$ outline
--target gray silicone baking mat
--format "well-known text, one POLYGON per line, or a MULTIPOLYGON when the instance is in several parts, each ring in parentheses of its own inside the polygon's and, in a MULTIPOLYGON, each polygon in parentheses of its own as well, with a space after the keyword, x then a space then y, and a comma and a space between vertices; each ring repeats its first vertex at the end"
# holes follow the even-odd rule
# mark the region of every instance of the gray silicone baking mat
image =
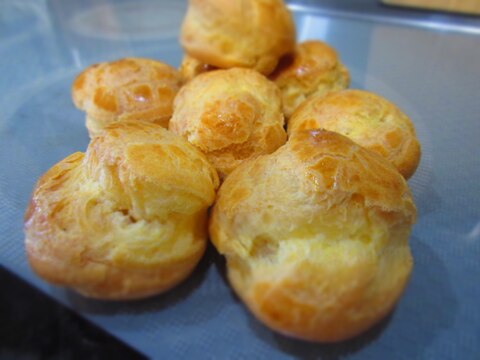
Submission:
POLYGON ((23 247, 22 217, 31 191, 38 176, 55 163, 72 152, 84 150, 88 142, 83 113, 75 109, 70 99, 70 86, 75 74, 91 63, 129 56, 155 57, 177 67, 181 58, 181 50, 176 37, 185 7, 182 1, 131 2, 93 1, 27 1, 0 2, 0 222, 2 238, 0 244, 0 263, 32 284, 149 356, 159 358, 270 358, 425 359, 480 359, 480 37, 473 34, 391 24, 384 22, 296 10, 295 15, 299 39, 322 39, 334 46, 351 72, 353 87, 377 92, 400 106, 413 120, 423 147, 423 156, 418 171, 409 182, 418 207, 418 219, 410 239, 416 265, 409 285, 395 310, 380 324, 362 336, 341 344, 321 345, 292 340, 273 333, 255 320, 232 293, 225 279, 223 262, 213 249, 209 249, 194 275, 179 287, 166 294, 142 301, 126 303, 97 302, 85 299, 69 291, 51 286, 36 277, 27 265, 23 247))

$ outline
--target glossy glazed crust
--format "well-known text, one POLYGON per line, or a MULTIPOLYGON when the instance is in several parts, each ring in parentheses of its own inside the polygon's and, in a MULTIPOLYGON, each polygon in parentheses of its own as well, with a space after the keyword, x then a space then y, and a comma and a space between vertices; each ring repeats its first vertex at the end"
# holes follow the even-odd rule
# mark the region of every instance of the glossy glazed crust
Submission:
POLYGON ((181 89, 174 103, 174 112, 169 125, 170 130, 184 137, 204 153, 217 170, 221 178, 225 177, 236 167, 246 159, 273 152, 285 142, 286 138, 279 90, 273 83, 254 70, 239 68, 212 71, 197 76, 181 89))
POLYGON ((274 330, 291 336, 314 341, 328 342, 344 340, 359 334, 377 322, 391 310, 404 288, 412 268, 412 260, 408 243, 410 229, 415 220, 416 210, 406 182, 393 166, 376 154, 359 146, 340 134, 321 130, 295 132, 285 145, 275 152, 244 163, 229 175, 220 188, 210 220, 210 237, 218 251, 227 257, 228 278, 236 292, 258 319, 274 330))
POLYGON ((173 100, 182 84, 180 74, 172 67, 161 62, 153 60, 140 58, 124 58, 116 61, 91 65, 77 76, 72 85, 72 98, 76 107, 86 112, 87 116, 86 125, 91 137, 99 134, 105 126, 115 121, 138 120, 153 122, 167 128, 173 109, 173 100))
POLYGON ((277 64, 280 57, 294 50, 295 40, 295 29, 292 16, 282 0, 244 0, 240 1, 220 0, 190 0, 186 15, 182 26, 180 40, 182 46, 186 53, 203 63, 212 65, 219 68, 243 67, 254 69, 267 75, 273 71, 277 64))
POLYGON ((92 140, 86 153, 76 153, 61 161, 46 172, 39 180, 34 190, 25 216, 26 250, 30 264, 35 272, 47 281, 72 288, 87 296, 102 299, 131 299, 144 297, 168 290, 189 275, 204 252, 207 239, 207 210, 214 200, 219 181, 215 171, 202 154, 184 140, 155 124, 140 122, 118 122, 107 127, 101 135, 92 140))
POLYGON ((416 136, 414 127, 410 119, 396 106, 383 97, 367 91, 349 89, 326 95, 322 97, 314 97, 308 100, 297 109, 288 122, 288 133, 303 129, 309 129, 322 128, 340 133, 350 138, 359 144, 379 154, 391 162, 406 179, 413 175, 419 163, 421 155, 420 144, 416 136))
POLYGON ((347 88, 350 82, 350 78, 348 70, 341 62, 335 50, 327 44, 321 41, 306 41, 299 44, 292 55, 288 55, 281 60, 278 67, 270 77, 279 87, 282 93, 282 97, 285 115, 288 119, 298 106, 311 96, 322 95, 347 88))

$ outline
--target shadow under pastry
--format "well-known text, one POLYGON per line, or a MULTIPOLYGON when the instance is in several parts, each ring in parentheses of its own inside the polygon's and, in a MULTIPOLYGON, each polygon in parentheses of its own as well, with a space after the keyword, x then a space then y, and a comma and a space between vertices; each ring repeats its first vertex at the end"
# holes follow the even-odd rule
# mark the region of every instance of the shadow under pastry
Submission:
POLYGON ((306 341, 285 336, 281 334, 271 331, 252 316, 249 317, 249 326, 256 336, 273 347, 298 359, 311 360, 315 359, 330 360, 341 359, 350 354, 356 353, 376 340, 388 326, 393 316, 394 311, 390 313, 378 323, 362 334, 352 339, 336 343, 318 343, 306 341))

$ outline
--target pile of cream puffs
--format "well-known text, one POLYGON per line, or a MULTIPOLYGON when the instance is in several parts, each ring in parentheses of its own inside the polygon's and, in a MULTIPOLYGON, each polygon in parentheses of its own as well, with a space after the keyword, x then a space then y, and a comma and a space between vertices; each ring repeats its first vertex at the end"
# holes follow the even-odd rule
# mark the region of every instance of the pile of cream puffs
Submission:
POLYGON ((226 259, 229 283, 255 317, 273 330, 295 337, 324 343, 352 338, 374 325, 394 307, 408 281, 413 262, 407 240, 416 217, 416 208, 406 180, 416 171, 420 158, 420 146, 411 120, 396 105, 369 91, 349 89, 349 73, 332 47, 319 40, 296 44, 293 17, 282 0, 190 0, 179 38, 186 54, 178 70, 155 59, 129 58, 88 66, 73 82, 72 95, 75 106, 86 113, 86 124, 91 140, 85 152, 74 153, 53 166, 37 181, 25 217, 26 250, 31 267, 41 278, 93 298, 117 300, 142 298, 168 291, 192 273, 203 254, 209 239, 226 259))

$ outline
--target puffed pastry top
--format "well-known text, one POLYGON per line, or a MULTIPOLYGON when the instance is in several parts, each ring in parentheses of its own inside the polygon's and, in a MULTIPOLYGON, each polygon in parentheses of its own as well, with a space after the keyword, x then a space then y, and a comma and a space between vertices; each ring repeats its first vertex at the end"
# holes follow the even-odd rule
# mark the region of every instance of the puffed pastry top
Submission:
POLYGON ((276 66, 280 57, 294 50, 295 42, 295 28, 291 14, 282 0, 241 0, 237 1, 225 0, 190 0, 185 18, 182 25, 180 41, 182 46, 186 53, 201 62, 220 68, 242 67, 254 69, 266 75, 270 74, 276 66))
POLYGON ((413 124, 407 115, 401 111, 398 107, 383 97, 367 91, 361 90, 348 89, 320 97, 316 96, 308 100, 299 107, 288 121, 288 132, 292 133, 297 130, 321 128, 338 132, 350 138, 361 145, 379 154, 392 163, 403 176, 407 179, 413 175, 419 163, 421 155, 420 143, 417 138, 413 124))
POLYGON ((33 192, 25 217, 26 249, 29 262, 35 272, 47 281, 74 289, 86 296, 103 299, 126 299, 141 298, 168 290, 189 275, 203 254, 207 241, 206 224, 208 207, 213 203, 219 182, 217 174, 204 155, 182 138, 155 124, 137 121, 133 122, 117 122, 106 127, 101 135, 93 139, 85 153, 74 153, 52 167, 39 180, 33 192))
POLYGON ((235 68, 226 70, 217 70, 201 74, 194 78, 179 91, 174 103, 174 112, 169 125, 170 130, 184 137, 204 153, 217 170, 222 179, 246 159, 273 152, 286 141, 286 133, 284 129, 284 118, 282 113, 280 93, 275 84, 259 73, 251 69, 235 68))
POLYGON ((377 322, 391 310, 404 288, 412 268, 412 259, 408 243, 409 233, 416 216, 415 205, 405 180, 391 164, 381 157, 337 133, 321 130, 294 132, 285 145, 273 153, 245 162, 229 175, 220 188, 210 220, 210 236, 215 246, 227 259, 228 278, 236 292, 258 319, 274 330, 294 337, 323 342, 338 341, 350 338, 364 331, 377 322))
POLYGON ((73 101, 76 107, 87 112, 86 125, 91 137, 100 133, 105 126, 115 121, 134 120, 141 120, 156 123, 166 128, 173 109, 173 100, 182 84, 180 74, 173 67, 155 60, 139 58, 126 58, 115 61, 91 65, 79 74, 74 81, 72 87, 72 93, 73 101))
POLYGON ((282 58, 277 68, 270 78, 278 85, 282 93, 284 112, 287 118, 291 116, 295 109, 310 96, 321 95, 347 88, 350 82, 349 70, 342 64, 335 50, 327 44, 318 40, 312 40, 300 43, 296 48, 295 52, 282 58))

